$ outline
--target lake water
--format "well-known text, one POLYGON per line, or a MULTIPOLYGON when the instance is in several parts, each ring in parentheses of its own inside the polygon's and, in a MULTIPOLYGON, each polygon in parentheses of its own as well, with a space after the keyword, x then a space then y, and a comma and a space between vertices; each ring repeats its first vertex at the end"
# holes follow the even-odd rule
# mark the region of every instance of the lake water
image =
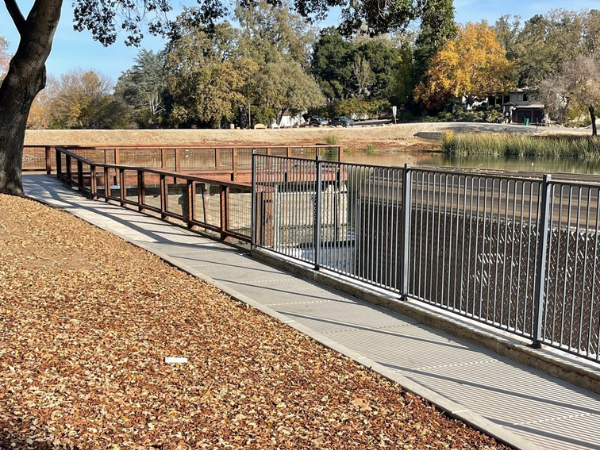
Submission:
POLYGON ((427 166, 458 167, 484 169, 500 169, 512 171, 528 171, 548 173, 567 173, 600 174, 600 162, 585 161, 565 158, 556 160, 552 159, 479 156, 475 157, 450 157, 438 152, 405 152, 383 150, 371 155, 361 152, 344 152, 344 162, 388 166, 402 166, 406 163, 416 166, 427 166))

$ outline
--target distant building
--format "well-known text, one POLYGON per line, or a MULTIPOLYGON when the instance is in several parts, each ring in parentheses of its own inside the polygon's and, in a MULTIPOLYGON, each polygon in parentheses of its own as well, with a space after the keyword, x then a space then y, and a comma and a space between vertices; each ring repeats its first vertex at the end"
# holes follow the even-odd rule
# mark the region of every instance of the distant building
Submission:
POLYGON ((504 116, 509 122, 522 124, 526 122, 533 124, 541 124, 545 116, 544 109, 544 104, 537 101, 532 97, 529 94, 527 89, 518 89, 513 91, 512 91, 503 96, 502 111, 504 116))

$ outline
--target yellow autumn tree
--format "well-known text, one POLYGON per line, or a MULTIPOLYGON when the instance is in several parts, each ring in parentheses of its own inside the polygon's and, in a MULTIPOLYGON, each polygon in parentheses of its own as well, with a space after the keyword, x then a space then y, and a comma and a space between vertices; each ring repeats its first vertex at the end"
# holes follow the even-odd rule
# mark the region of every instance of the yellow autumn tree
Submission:
POLYGON ((460 26, 457 38, 448 42, 443 49, 434 56, 425 77, 426 82, 421 82, 415 89, 414 97, 416 101, 422 101, 426 106, 431 108, 439 106, 450 97, 484 98, 490 95, 504 92, 512 87, 511 77, 513 69, 512 65, 507 59, 505 50, 497 39, 495 31, 484 22, 479 23, 467 23, 464 27, 460 26))

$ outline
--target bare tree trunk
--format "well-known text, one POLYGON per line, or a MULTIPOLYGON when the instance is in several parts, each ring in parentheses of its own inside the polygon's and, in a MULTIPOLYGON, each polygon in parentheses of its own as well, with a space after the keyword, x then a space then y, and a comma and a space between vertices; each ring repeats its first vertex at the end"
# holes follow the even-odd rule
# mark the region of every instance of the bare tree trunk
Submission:
POLYGON ((588 107, 591 119, 592 131, 592 136, 597 136, 596 116, 595 115, 595 107, 592 105, 588 107))
POLYGON ((21 36, 19 47, 10 64, 9 70, 0 88, 0 192, 18 195, 23 193, 21 177, 22 169, 23 146, 28 115, 35 96, 45 87, 46 77, 45 63, 50 53, 53 37, 60 18, 62 0, 36 0, 26 20, 24 18, 14 0, 4 0, 7 8, 21 36))

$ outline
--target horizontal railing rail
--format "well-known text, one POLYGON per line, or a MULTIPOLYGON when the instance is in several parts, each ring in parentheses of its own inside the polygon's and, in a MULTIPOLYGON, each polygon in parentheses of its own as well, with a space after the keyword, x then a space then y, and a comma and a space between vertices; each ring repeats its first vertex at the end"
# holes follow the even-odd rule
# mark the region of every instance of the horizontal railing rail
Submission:
POLYGON ((102 198, 119 202, 122 206, 129 205, 137 207, 139 211, 151 211, 159 214, 162 219, 177 219, 191 228, 196 227, 219 233, 222 240, 233 238, 246 242, 250 242, 251 216, 251 184, 223 181, 208 177, 203 177, 150 168, 94 162, 63 148, 57 147, 55 153, 57 178, 89 195, 93 199, 102 198))
POLYGON ((396 293, 403 299, 411 298, 530 339, 533 346, 546 344, 595 361, 599 360, 600 336, 600 265, 598 258, 600 243, 600 184, 574 180, 556 180, 551 177, 463 170, 442 170, 438 168, 385 167, 314 160, 309 161, 261 155, 254 155, 252 244, 345 276, 396 293))
MULTIPOLYGON (((320 156, 330 160, 339 161, 343 160, 343 147, 339 145, 314 144, 316 145, 269 146, 229 146, 225 147, 185 145, 177 146, 155 146, 151 145, 127 146, 58 146, 95 163, 123 165, 170 170, 174 172, 190 172, 200 174, 208 173, 213 177, 219 176, 225 180, 250 182, 251 160, 253 153, 310 159, 315 159, 320 156)), ((23 149, 23 171, 45 171, 49 174, 56 170, 55 146, 38 146, 26 145, 23 149)))

